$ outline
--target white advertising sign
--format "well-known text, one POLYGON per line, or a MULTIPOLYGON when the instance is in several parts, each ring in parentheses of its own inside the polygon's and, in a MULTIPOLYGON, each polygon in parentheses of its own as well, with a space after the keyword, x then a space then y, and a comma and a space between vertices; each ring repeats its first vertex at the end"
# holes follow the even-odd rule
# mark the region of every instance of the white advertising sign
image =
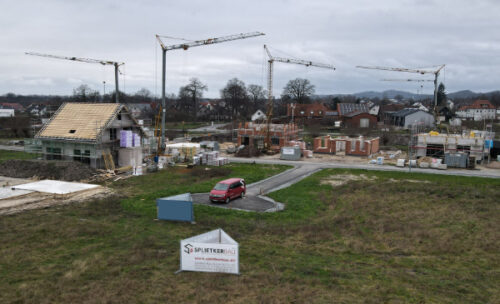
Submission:
POLYGON ((181 240, 180 245, 181 254, 180 269, 182 271, 219 272, 226 273, 239 274, 239 245, 221 229, 217 229, 206 233, 183 240, 181 240))
POLYGON ((282 154, 289 155, 294 155, 294 149, 292 148, 283 148, 282 150, 282 154))

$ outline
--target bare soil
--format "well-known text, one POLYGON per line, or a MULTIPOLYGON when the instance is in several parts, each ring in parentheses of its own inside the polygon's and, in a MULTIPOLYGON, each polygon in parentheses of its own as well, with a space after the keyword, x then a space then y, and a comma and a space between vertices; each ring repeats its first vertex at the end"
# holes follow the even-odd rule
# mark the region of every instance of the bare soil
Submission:
POLYGON ((45 193, 36 192, 12 198, 0 200, 0 216, 17 213, 28 210, 46 208, 59 205, 64 205, 74 203, 80 203, 95 199, 103 199, 114 195, 114 191, 112 189, 105 187, 99 187, 97 188, 65 195, 56 195, 45 193))
POLYGON ((85 179, 87 179, 96 174, 96 171, 87 165, 78 162, 64 161, 27 160, 8 160, 0 164, 0 169, 1 175, 9 177, 20 178, 49 179, 67 181, 79 181, 85 179))

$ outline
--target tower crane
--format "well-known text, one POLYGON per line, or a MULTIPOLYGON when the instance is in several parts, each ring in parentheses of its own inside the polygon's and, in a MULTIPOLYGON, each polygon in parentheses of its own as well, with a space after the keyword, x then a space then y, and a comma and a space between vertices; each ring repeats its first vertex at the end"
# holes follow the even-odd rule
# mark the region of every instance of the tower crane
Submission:
POLYGON ((445 66, 445 64, 442 65, 438 66, 436 70, 420 69, 397 68, 390 67, 368 66, 355 66, 358 68, 367 69, 382 70, 400 72, 415 73, 423 75, 428 74, 434 74, 434 107, 433 111, 435 117, 436 115, 437 100, 438 84, 438 78, 441 71, 445 66))
POLYGON ((432 82, 435 80, 425 79, 382 79, 382 81, 386 81, 401 82, 432 82))
POLYGON ((192 47, 221 43, 236 40, 249 38, 264 35, 266 34, 259 32, 252 32, 246 33, 237 34, 215 38, 211 38, 203 40, 199 40, 178 44, 166 46, 161 39, 162 35, 156 35, 156 39, 157 39, 162 49, 162 100, 161 107, 162 111, 161 124, 161 138, 160 149, 164 149, 165 137, 165 126, 166 104, 165 96, 166 74, 166 52, 168 51, 180 49, 187 50, 192 47))
POLYGON ((24 54, 29 55, 51 58, 68 60, 81 62, 98 64, 105 65, 113 65, 115 69, 115 102, 119 104, 119 77, 118 79, 119 71, 119 66, 126 64, 122 62, 117 62, 105 60, 92 59, 88 58, 72 57, 60 56, 47 54, 43 54, 34 52, 27 52, 24 54))
POLYGON ((272 56, 269 50, 265 44, 264 48, 269 58, 268 61, 268 77, 267 81, 268 91, 268 104, 266 116, 267 116, 267 133, 264 147, 269 150, 270 146, 270 129, 271 119, 273 112, 273 65, 275 61, 278 62, 295 64, 302 65, 308 67, 310 66, 335 70, 336 68, 332 65, 328 64, 320 63, 304 60, 276 57, 272 56))

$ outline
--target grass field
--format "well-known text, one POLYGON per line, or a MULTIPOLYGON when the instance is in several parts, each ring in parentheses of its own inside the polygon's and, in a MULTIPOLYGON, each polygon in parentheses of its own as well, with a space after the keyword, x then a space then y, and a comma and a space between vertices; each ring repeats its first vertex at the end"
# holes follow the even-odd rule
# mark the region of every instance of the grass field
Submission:
MULTIPOLYGON (((33 159, 37 157, 37 155, 35 154, 28 153, 16 151, 0 150, 0 163, 6 160, 15 159, 33 159)), ((1 171, 0 174, 1 176, 1 171)))
MULTIPOLYGON (((496 303, 500 302, 499 212, 500 180, 448 176, 336 169, 323 170, 291 187, 271 194, 273 198, 286 204, 286 210, 278 213, 255 213, 234 211, 195 205, 196 224, 154 221, 155 208, 153 198, 186 191, 194 182, 196 190, 205 191, 218 179, 232 173, 200 171, 193 173, 176 169, 156 175, 126 180, 113 186, 126 197, 31 212, 0 218, 0 302, 72 303, 76 302, 159 303, 456 303, 496 303), (184 273, 173 275, 179 266, 179 240, 220 227, 240 243, 240 276, 202 273, 184 273)), ((251 182, 284 169, 276 167, 262 172, 256 165, 232 165, 231 170, 251 182)))

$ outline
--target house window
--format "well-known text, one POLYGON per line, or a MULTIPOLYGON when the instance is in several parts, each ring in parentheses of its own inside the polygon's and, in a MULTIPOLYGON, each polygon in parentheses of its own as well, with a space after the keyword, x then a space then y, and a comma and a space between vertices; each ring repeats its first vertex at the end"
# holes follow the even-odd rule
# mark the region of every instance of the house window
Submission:
POLYGON ((117 116, 117 120, 121 120, 122 118, 121 113, 118 113, 117 116))
POLYGON ((365 142, 364 141, 360 141, 360 149, 361 151, 365 151, 365 142))
POLYGON ((273 145, 277 145, 278 147, 280 143, 279 138, 280 137, 272 137, 271 140, 271 144, 273 145))
POLYGON ((71 130, 68 131, 70 132, 68 133, 73 134, 77 131, 73 129, 71 130))
POLYGON ((61 148, 55 148, 47 147, 46 150, 46 156, 47 160, 61 160, 62 158, 61 152, 61 148))
POLYGON ((306 113, 304 111, 300 111, 300 114, 304 115, 306 113))
POLYGON ((356 149, 356 140, 351 140, 351 151, 355 151, 356 149))
POLYGON ((314 111, 310 111, 310 114, 313 115, 314 113, 314 111))
POLYGON ((81 162, 86 164, 90 164, 90 150, 84 150, 84 153, 82 155, 81 162))
POLYGON ((322 115, 322 111, 319 111, 319 115, 322 115))
POLYGON ((113 128, 111 128, 110 131, 110 140, 116 140, 117 138, 117 129, 113 128))
POLYGON ((321 140, 321 147, 326 147, 325 138, 326 137, 322 137, 321 140))
POLYGON ((82 160, 81 155, 81 150, 77 149, 75 149, 73 153, 74 154, 73 159, 75 161, 80 161, 82 160))

